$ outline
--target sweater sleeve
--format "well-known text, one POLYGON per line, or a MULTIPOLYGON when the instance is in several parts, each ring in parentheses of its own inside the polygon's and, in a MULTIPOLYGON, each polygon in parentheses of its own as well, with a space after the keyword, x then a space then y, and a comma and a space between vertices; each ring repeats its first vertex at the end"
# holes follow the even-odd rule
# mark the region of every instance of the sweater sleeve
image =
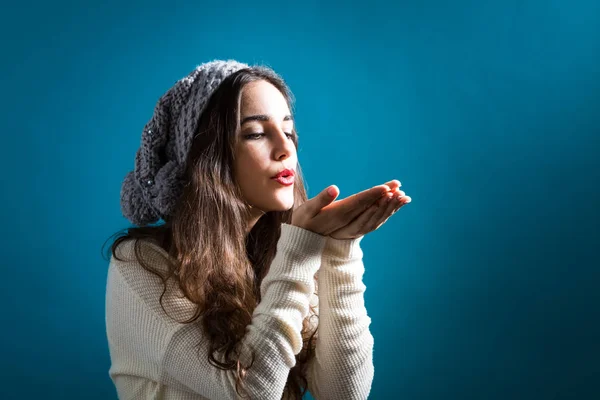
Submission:
MULTIPOLYGON (((246 327, 246 333, 241 342, 241 360, 244 365, 251 365, 251 351, 255 353, 254 362, 246 375, 245 384, 251 399, 281 399, 290 369, 296 364, 295 356, 302 348, 302 321, 309 313, 309 299, 315 288, 314 276, 320 266, 322 252, 326 241, 326 237, 292 225, 282 224, 280 238, 277 245, 277 252, 268 272, 261 284, 261 301, 254 310, 251 323, 246 327)), ((162 367, 163 379, 184 389, 212 399, 237 399, 235 374, 231 371, 223 371, 208 363, 208 341, 195 326, 188 324, 177 326, 172 332, 163 356, 162 367), (200 343, 201 349, 196 348, 200 343)))
POLYGON ((374 375, 373 354, 374 340, 369 328, 371 321, 364 304, 364 294, 366 287, 362 280, 365 270, 362 259, 364 255, 359 245, 364 236, 357 239, 347 240, 327 239, 322 258, 322 265, 318 272, 319 313, 318 336, 316 344, 315 355, 308 368, 308 378, 309 390, 316 400, 333 399, 368 399, 374 375))

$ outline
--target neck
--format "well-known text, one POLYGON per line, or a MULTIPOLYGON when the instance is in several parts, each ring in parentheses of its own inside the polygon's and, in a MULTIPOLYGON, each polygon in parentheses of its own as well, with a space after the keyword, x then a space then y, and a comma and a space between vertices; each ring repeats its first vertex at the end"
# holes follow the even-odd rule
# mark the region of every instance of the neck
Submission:
POLYGON ((246 234, 248 234, 261 217, 266 214, 265 212, 255 207, 250 206, 250 215, 247 223, 246 234))

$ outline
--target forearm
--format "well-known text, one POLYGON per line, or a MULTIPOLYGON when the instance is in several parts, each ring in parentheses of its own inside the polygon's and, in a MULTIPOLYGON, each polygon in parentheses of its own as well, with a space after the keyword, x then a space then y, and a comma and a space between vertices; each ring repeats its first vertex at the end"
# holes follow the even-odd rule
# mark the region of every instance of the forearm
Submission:
POLYGON ((337 240, 328 238, 323 254, 321 267, 318 273, 319 301, 319 327, 315 358, 309 367, 310 391, 316 399, 366 399, 370 391, 374 373, 373 358, 373 337, 369 329, 371 321, 365 308, 364 295, 366 288, 362 280, 365 271, 362 259, 363 254, 360 245, 360 239, 348 240, 337 240))

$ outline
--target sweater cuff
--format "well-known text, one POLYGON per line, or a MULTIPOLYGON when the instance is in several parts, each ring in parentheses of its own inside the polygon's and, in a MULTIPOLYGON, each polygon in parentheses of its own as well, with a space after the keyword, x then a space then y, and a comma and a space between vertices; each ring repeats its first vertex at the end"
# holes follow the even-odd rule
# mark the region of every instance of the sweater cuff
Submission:
POLYGON ((349 261, 362 259, 363 253, 360 244, 365 235, 355 239, 335 239, 328 236, 323 253, 323 257, 333 260, 344 261, 349 261))
POLYGON ((281 234, 278 243, 279 249, 285 249, 287 252, 298 255, 302 259, 306 259, 314 257, 321 256, 326 243, 327 237, 303 228, 293 225, 285 223, 281 223, 281 234))

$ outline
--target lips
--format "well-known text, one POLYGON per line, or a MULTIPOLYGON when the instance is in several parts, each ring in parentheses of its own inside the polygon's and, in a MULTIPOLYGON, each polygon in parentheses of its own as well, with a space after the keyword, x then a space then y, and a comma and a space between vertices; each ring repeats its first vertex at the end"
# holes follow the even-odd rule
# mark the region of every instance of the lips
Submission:
POLYGON ((294 178, 293 176, 289 176, 283 177, 285 176, 279 176, 281 177, 273 178, 273 180, 285 186, 290 186, 294 184, 294 178))
POLYGON ((294 171, 290 169, 284 169, 274 176, 273 175, 272 179, 285 178, 292 178, 294 175, 294 171))
POLYGON ((285 186, 290 186, 294 184, 294 171, 290 169, 284 169, 274 176, 272 179, 281 184, 285 186))

